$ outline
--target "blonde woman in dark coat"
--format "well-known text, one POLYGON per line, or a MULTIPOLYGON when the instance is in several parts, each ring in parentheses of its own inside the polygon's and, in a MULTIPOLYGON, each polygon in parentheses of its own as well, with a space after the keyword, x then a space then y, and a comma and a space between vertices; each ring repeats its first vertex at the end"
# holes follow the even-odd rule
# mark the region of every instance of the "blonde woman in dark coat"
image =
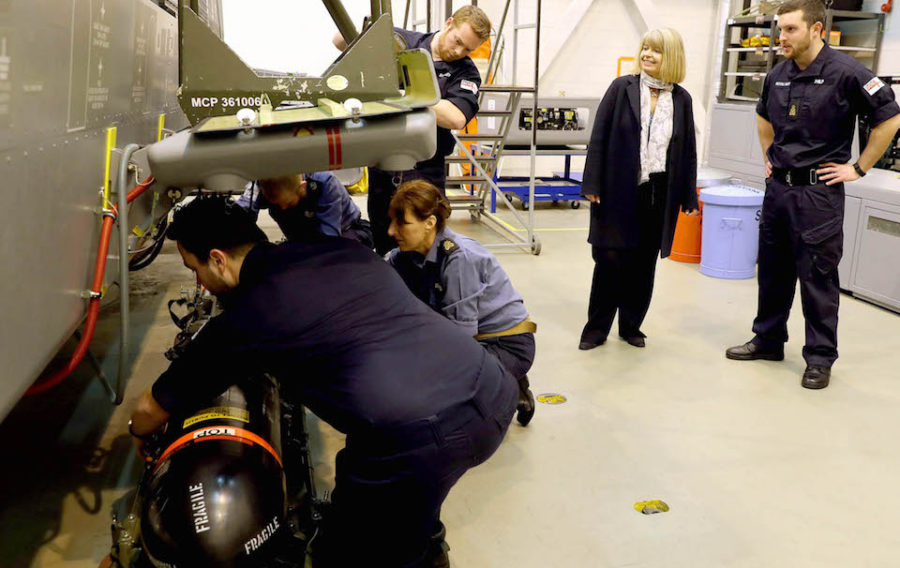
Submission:
POLYGON ((614 79, 597 110, 584 170, 582 194, 591 201, 590 243, 595 264, 589 304, 588 321, 582 332, 579 349, 593 349, 605 342, 617 311, 619 336, 635 347, 645 347, 645 335, 640 329, 651 300, 657 256, 667 257, 670 253, 679 209, 690 215, 699 214, 696 190, 696 145, 691 96, 678 84, 685 76, 685 59, 682 39, 674 29, 664 28, 644 33, 633 73, 614 79))

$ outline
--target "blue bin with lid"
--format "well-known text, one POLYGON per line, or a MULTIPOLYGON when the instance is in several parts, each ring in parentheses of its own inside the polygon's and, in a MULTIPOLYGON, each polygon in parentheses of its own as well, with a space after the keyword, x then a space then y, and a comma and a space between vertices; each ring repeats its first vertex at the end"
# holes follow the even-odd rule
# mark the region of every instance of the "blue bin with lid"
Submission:
POLYGON ((721 278, 738 279, 754 277, 758 250, 759 223, 764 195, 762 190, 739 185, 719 185, 705 188, 700 191, 699 199, 704 203, 700 271, 706 275, 721 278))

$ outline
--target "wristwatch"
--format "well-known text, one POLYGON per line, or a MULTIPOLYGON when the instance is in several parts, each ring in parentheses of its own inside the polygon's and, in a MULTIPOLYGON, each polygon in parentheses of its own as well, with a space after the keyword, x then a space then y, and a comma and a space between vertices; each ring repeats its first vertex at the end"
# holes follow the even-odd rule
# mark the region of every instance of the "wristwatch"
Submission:
POLYGON ((140 440, 146 441, 151 439, 153 435, 152 433, 148 434, 137 434, 133 429, 133 421, 129 419, 128 426, 128 431, 130 435, 140 440))
POLYGON ((859 177, 863 177, 867 174, 866 173, 860 166, 858 162, 853 164, 853 168, 859 176, 859 177))

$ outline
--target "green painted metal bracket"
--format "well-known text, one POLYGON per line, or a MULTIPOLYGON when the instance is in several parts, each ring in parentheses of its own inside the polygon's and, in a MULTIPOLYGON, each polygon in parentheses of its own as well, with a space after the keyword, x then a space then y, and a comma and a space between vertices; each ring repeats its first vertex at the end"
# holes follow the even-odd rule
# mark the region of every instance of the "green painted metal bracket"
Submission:
POLYGON ((364 117, 398 113, 435 104, 440 98, 437 82, 430 56, 423 50, 396 51, 390 12, 383 13, 354 40, 321 77, 287 75, 274 77, 259 76, 204 23, 185 1, 181 0, 179 55, 181 84, 178 91, 180 105, 197 133, 340 119, 353 116, 364 117), (243 107, 255 110, 256 116, 250 125, 239 123, 235 115, 243 107), (354 113, 343 104, 349 99, 359 99, 361 107, 354 113), (308 108, 277 109, 283 102, 295 102, 308 108))

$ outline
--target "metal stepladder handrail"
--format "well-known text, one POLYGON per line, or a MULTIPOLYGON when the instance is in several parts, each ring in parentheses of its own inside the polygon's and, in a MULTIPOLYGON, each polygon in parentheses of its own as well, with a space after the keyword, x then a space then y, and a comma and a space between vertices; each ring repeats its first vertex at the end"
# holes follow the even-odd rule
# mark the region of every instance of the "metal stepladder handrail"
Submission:
POLYGON ((500 124, 495 135, 469 134, 454 134, 454 138, 463 157, 450 157, 447 161, 468 163, 474 172, 472 175, 446 178, 449 183, 463 183, 477 186, 471 197, 451 197, 450 201, 454 209, 467 209, 475 220, 483 218, 511 242, 484 244, 488 247, 521 247, 529 249, 535 254, 540 253, 540 242, 534 234, 532 220, 527 220, 522 217, 499 187, 494 178, 505 145, 505 141, 514 120, 514 111, 518 106, 522 93, 533 93, 532 87, 518 87, 487 85, 482 88, 482 93, 508 93, 505 109, 480 111, 479 116, 500 116, 500 124), (505 203, 517 222, 527 230, 524 236, 515 230, 508 224, 486 210, 485 199, 491 190, 498 198, 505 203), (477 149, 484 154, 475 154, 467 148, 464 143, 470 141, 482 141, 477 149))
MULTIPOLYGON (((534 231, 534 205, 536 150, 536 124, 538 92, 541 0, 537 0, 535 24, 527 26, 536 30, 535 48, 534 87, 483 85, 478 99, 481 104, 485 92, 508 92, 506 109, 502 111, 482 110, 480 105, 477 115, 502 117, 498 135, 454 134, 456 144, 462 155, 447 158, 448 162, 468 162, 477 175, 446 178, 448 182, 465 183, 480 186, 476 196, 474 189, 471 197, 451 199, 453 209, 468 209, 474 220, 483 218, 491 222, 491 226, 513 242, 507 243, 484 244, 488 247, 520 247, 529 249, 534 254, 540 254, 541 244, 534 231), (508 132, 513 120, 522 93, 530 93, 532 97, 531 133, 528 220, 524 220, 494 180, 494 175, 498 168, 508 132), (518 222, 524 227, 526 235, 522 235, 499 218, 485 210, 484 200, 489 190, 494 192, 498 200, 506 205, 518 222), (490 148, 490 154, 475 156, 464 146, 463 141, 473 141, 482 140, 489 143, 479 147, 479 151, 490 148), (488 168, 482 167, 482 162, 489 164, 488 168)), ((510 3, 515 2, 516 19, 518 11, 518 0, 507 0, 497 33, 497 48, 492 53, 488 66, 487 84, 492 82, 503 44, 502 38, 510 3)))
POLYGON ((431 29, 432 11, 431 0, 426 0, 426 15, 424 19, 417 19, 417 6, 415 0, 407 0, 405 10, 403 24, 403 29, 414 29, 420 25, 425 25, 426 29, 425 32, 430 33, 431 29), (412 16, 412 21, 410 21, 410 16, 412 16))

